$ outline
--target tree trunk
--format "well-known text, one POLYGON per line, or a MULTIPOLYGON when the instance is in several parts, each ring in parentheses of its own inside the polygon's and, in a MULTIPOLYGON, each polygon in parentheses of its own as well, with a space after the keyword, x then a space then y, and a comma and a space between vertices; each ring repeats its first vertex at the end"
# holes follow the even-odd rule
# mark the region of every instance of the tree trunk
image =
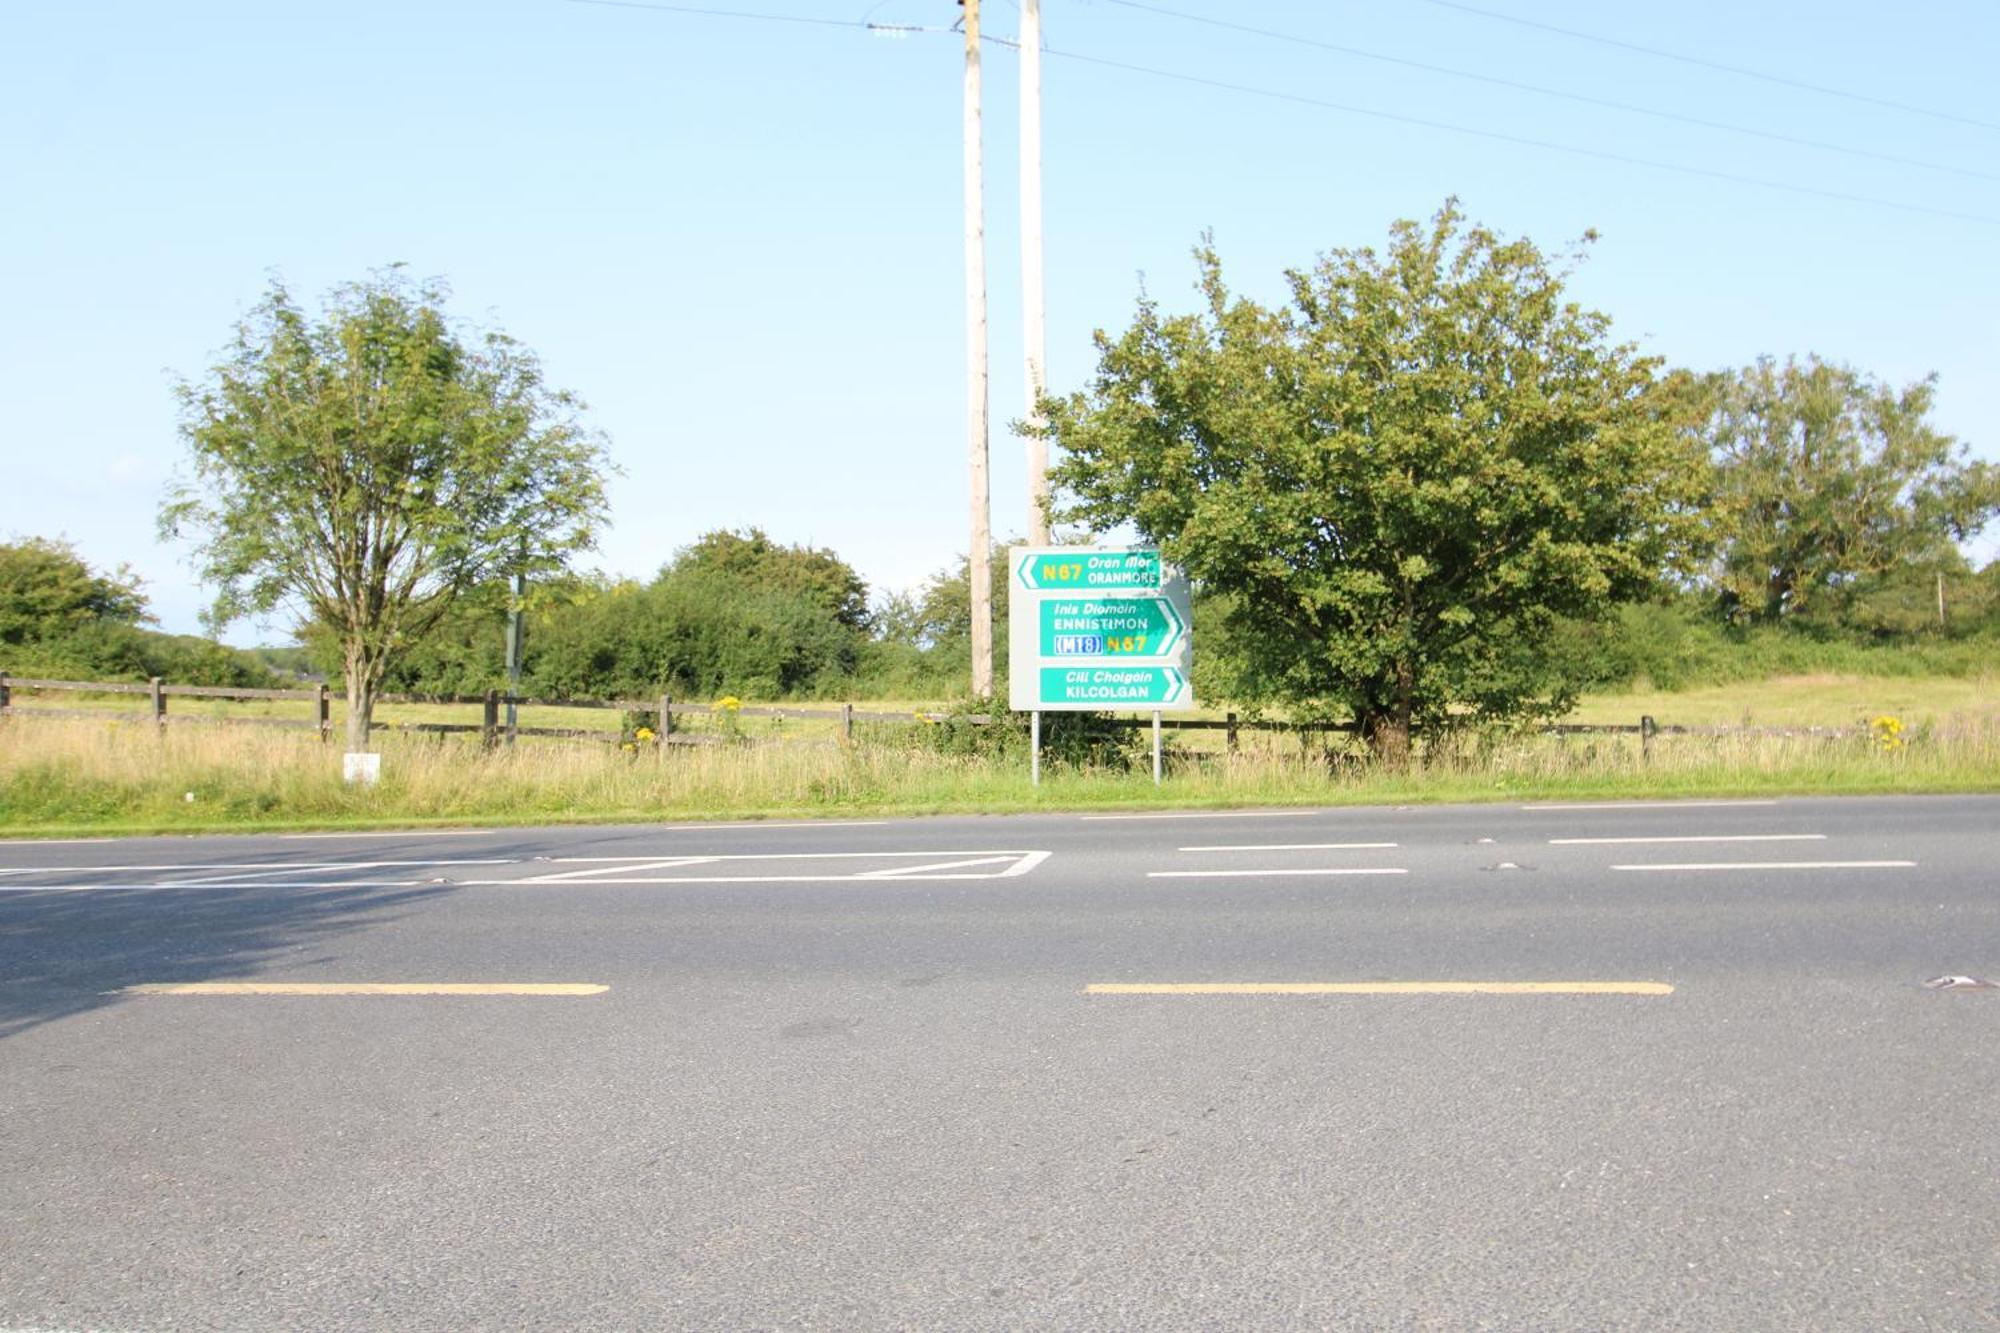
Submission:
POLYGON ((375 705, 376 685, 364 664, 349 660, 346 673, 347 699, 347 751, 351 753, 369 753, 373 706, 375 705))
POLYGON ((1377 762, 1386 769, 1399 770, 1407 768, 1410 758, 1410 728, 1407 718, 1400 716, 1392 709, 1366 713, 1362 719, 1363 733, 1377 762))
POLYGON ((1411 759, 1415 673, 1413 665, 1406 661, 1395 664, 1394 699, 1384 704, 1374 704, 1364 711, 1360 719, 1363 732, 1378 763, 1392 770, 1406 769, 1411 759))

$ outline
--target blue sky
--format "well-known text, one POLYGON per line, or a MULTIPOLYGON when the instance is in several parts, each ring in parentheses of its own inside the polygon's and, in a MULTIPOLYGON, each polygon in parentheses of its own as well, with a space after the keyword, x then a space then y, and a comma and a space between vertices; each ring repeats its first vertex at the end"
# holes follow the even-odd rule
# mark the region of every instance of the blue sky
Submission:
MULTIPOLYGON (((192 629, 203 598, 178 551, 153 540, 153 512, 178 459, 171 376, 200 373, 274 270, 305 296, 394 260, 450 280, 459 313, 503 327, 538 351, 552 380, 584 396, 624 470, 598 566, 643 576, 706 529, 759 524, 781 539, 833 546, 880 589, 912 585, 966 547, 958 49, 953 39, 546 0, 227 3, 20 6, 0 54, 0 378, 7 425, 0 535, 68 535, 93 563, 137 566, 166 628, 192 629)), ((1190 300, 1189 246, 1210 227, 1238 288, 1274 297, 1282 271, 1330 248, 1379 242, 1393 218, 1428 215, 1453 193, 1475 219, 1555 248, 1593 226, 1603 235, 1574 287, 1648 351, 1700 369, 1813 351, 1897 381, 1940 374, 1939 424, 1999 459, 2000 130, 1774 84, 1499 21, 1428 0, 1146 0, 1162 8, 1844 148, 1806 147, 1556 98, 1178 19, 1112 0, 1043 0, 1048 48, 1306 99, 1907 206, 1854 202, 1628 164, 1049 56, 1045 64, 1046 216, 1051 387, 1077 387, 1092 369, 1091 330, 1125 323, 1140 283, 1175 308, 1190 300)), ((1575 0, 1476 0, 1482 8, 1999 125, 2000 6, 1968 0, 1782 0, 1612 7, 1575 0)), ((1023 454, 1004 424, 1021 412, 1014 53, 989 47, 986 63, 996 533, 1025 530, 1023 454)), ((708 8, 943 27, 957 18, 953 0, 703 0, 708 8)), ((986 0, 988 32, 1011 35, 1019 16, 1009 0, 986 0)), ((237 642, 281 639, 282 627, 241 626, 237 642)))

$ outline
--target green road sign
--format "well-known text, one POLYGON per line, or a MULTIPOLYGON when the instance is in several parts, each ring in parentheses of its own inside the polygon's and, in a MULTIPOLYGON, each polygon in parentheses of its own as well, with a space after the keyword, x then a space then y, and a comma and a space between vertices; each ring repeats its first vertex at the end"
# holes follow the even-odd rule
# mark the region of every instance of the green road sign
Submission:
POLYGON ((1167 657, 1178 647, 1187 625, 1168 597, 1050 598, 1039 602, 1039 652, 1043 658, 1099 657, 1167 657))
POLYGON ((1043 667, 1039 670, 1040 698, 1047 704, 1109 709, 1166 706, 1178 702, 1188 689, 1186 676, 1174 667, 1097 666, 1043 667))
POLYGON ((1197 706, 1190 678, 1193 636, 1191 593, 1188 581, 1151 547, 1018 547, 1011 550, 1007 563, 1014 579, 1008 618, 1010 654, 1008 697, 1012 708, 1023 711, 1157 710, 1186 712, 1197 706))
POLYGON ((1073 551, 1047 550, 1026 555, 1016 563, 1017 585, 1030 590, 1158 590, 1162 582, 1162 568, 1158 550, 1110 550, 1077 548, 1073 551))

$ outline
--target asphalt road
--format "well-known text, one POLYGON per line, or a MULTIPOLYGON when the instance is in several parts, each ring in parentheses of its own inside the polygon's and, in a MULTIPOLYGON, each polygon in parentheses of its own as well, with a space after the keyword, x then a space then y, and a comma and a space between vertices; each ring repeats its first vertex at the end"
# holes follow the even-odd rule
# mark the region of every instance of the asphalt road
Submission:
POLYGON ((1926 990, 1940 974, 2000 977, 2000 797, 1589 807, 1490 806, 1142 817, 961 818, 850 824, 646 827, 0 845, 0 1329, 1058 1328, 2000 1328, 2000 990, 1926 990), (131 988, 239 984, 575 986, 562 994, 189 994, 131 988), (1384 988, 1337 994, 1091 991, 1256 983, 1384 988), (1406 983, 1538 983, 1530 992, 1409 993, 1406 983))

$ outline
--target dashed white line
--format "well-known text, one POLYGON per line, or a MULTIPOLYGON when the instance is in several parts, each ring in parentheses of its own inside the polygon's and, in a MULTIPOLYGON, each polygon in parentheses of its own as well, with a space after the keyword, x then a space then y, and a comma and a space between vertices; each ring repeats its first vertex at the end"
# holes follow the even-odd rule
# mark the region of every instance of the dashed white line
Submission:
POLYGON ((1549 845, 1615 845, 1638 844, 1711 843, 1746 843, 1826 840, 1827 834, 1808 834, 1712 835, 1691 835, 1648 837, 1555 838, 1548 839, 1549 845))
POLYGON ((1337 850, 1392 849, 1400 845, 1394 842, 1353 842, 1349 843, 1205 845, 1180 847, 1179 851, 1186 853, 1280 851, 1305 850, 1337 850))
POLYGON ((1362 868, 1299 868, 1244 870, 1180 870, 1147 872, 1147 878, 1201 878, 1299 876, 1356 876, 1401 875, 1408 873, 1404 868, 1366 867, 1362 868))
POLYGON ((1738 862, 1728 863, 1627 864, 1613 865, 1611 869, 1621 871, 1714 871, 1909 868, 1915 867, 1918 863, 1908 860, 1853 860, 1847 861, 1738 862))

